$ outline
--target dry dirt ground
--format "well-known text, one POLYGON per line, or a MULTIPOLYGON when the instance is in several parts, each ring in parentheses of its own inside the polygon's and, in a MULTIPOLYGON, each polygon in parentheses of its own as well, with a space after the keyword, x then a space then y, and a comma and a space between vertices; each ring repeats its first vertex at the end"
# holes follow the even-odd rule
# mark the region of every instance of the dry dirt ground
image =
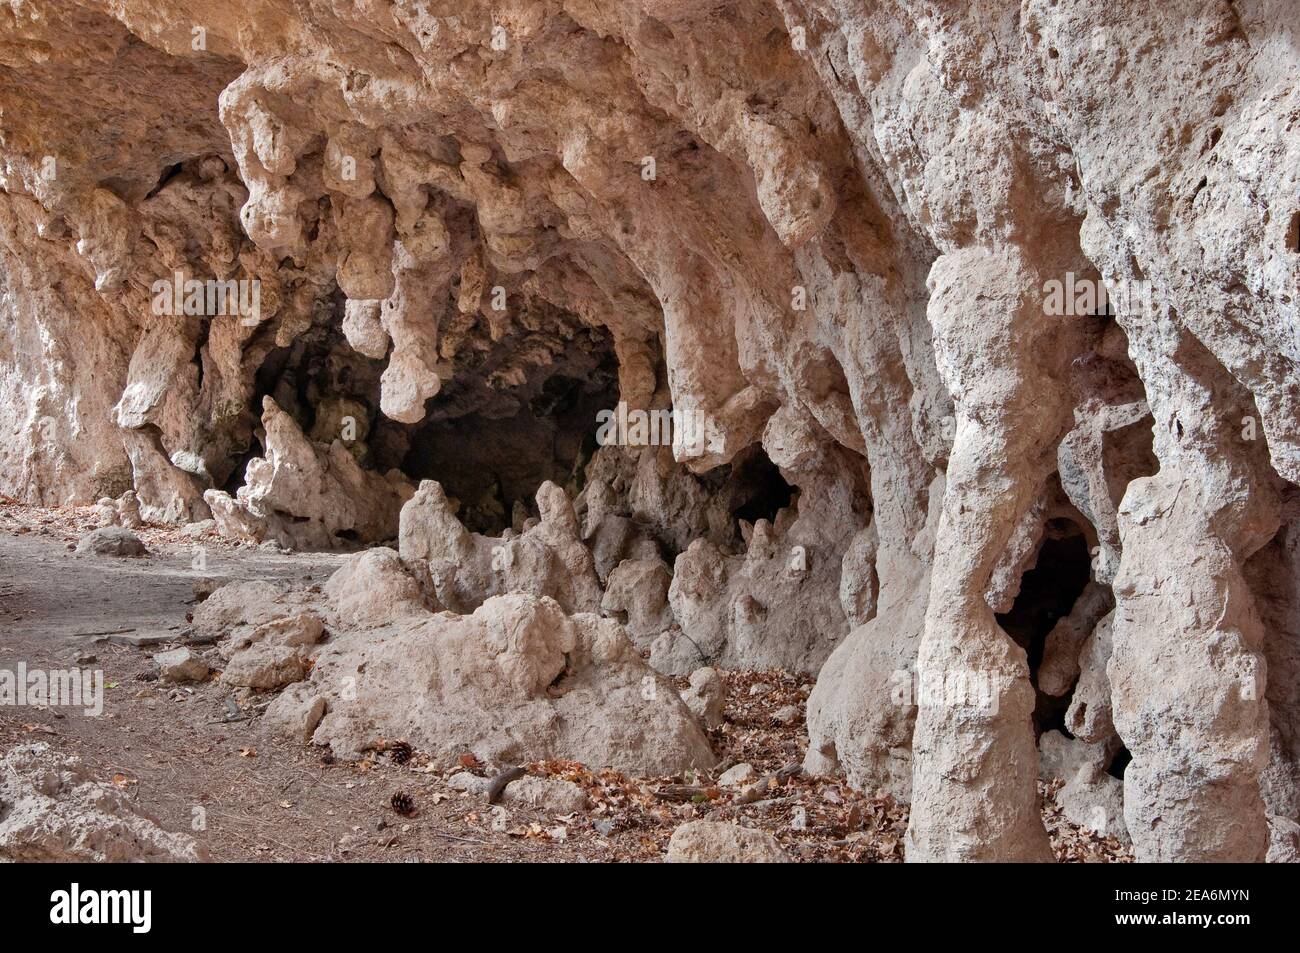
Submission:
MULTIPOLYGON (((454 791, 445 780, 458 771, 486 772, 466 754, 462 763, 434 764, 417 751, 402 765, 381 752, 359 763, 335 763, 323 749, 276 741, 260 730, 258 715, 270 697, 223 688, 218 676, 199 686, 180 688, 158 682, 151 653, 185 643, 187 615, 204 580, 277 579, 308 585, 323 583, 340 559, 332 554, 282 554, 211 537, 192 540, 174 528, 149 527, 137 533, 151 551, 147 559, 129 559, 74 554, 74 542, 96 524, 90 508, 38 509, 0 498, 0 668, 102 669, 107 689, 103 715, 88 718, 80 710, 0 706, 0 750, 38 739, 63 752, 79 755, 101 778, 113 781, 169 829, 192 831, 214 860, 559 861, 659 860, 675 826, 690 819, 728 819, 771 831, 795 860, 881 862, 902 860, 906 807, 852 791, 839 779, 806 779, 795 771, 806 745, 801 713, 813 680, 778 672, 728 673, 726 725, 710 734, 721 763, 710 776, 636 779, 560 761, 529 765, 530 773, 567 778, 586 788, 592 810, 566 816, 488 806, 483 797, 454 791), (723 769, 747 761, 768 784, 742 797, 713 783, 723 769), (399 790, 415 801, 412 816, 397 815, 390 803, 399 790), (773 716, 793 704, 801 715, 786 725, 773 716), (206 558, 203 570, 192 568, 200 545, 206 558)), ((1118 844, 1069 825, 1054 807, 1048 790, 1044 815, 1060 860, 1128 860, 1118 844)))

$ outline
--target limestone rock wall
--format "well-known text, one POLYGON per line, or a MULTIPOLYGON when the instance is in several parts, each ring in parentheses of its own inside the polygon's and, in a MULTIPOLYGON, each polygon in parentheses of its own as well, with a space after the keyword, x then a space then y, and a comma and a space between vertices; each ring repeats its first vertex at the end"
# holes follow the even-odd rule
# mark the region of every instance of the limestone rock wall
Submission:
POLYGON ((430 503, 447 530, 424 538, 461 544, 472 576, 510 523, 525 548, 577 572, 569 612, 606 605, 669 666, 690 667, 676 636, 692 638, 707 661, 820 669, 808 710, 809 765, 911 800, 910 859, 1040 859, 1048 855, 1035 789, 1042 732, 1062 725, 1101 751, 1125 750, 1123 821, 1139 859, 1263 860, 1269 815, 1296 817, 1294 495, 1300 472, 1297 375, 1300 278, 1300 16, 1291 0, 1174 0, 1156 7, 1096 0, 748 0, 732 3, 633 0, 196 4, 172 0, 15 0, 0 26, 0 492, 51 503, 136 491, 145 520, 223 519, 232 530, 308 546, 379 542, 398 533, 397 508, 419 479, 442 480, 466 434, 483 433, 483 498, 430 503), (635 410, 687 409, 706 423, 699 444, 592 452, 581 419, 611 398, 635 410), (224 312, 167 308, 176 277, 257 290, 224 312), (739 492, 759 453, 792 491, 765 510, 739 492), (523 489, 501 460, 533 460, 540 477, 523 489), (285 456, 262 412, 267 399, 285 415, 285 456), (1092 589, 1042 583, 1074 572, 1078 551, 1092 589), (547 479, 553 492, 540 513, 529 496, 547 479), (267 489, 312 485, 319 499, 267 489), (813 569, 791 573, 796 547, 813 569))

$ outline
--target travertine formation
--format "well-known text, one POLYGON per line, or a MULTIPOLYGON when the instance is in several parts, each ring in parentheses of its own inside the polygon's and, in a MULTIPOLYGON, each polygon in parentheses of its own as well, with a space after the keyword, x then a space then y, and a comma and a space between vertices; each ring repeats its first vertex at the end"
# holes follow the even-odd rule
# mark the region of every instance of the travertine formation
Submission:
POLYGON ((137 806, 128 794, 110 783, 94 779, 79 759, 56 753, 45 742, 14 747, 0 756, 0 862, 115 863, 142 862, 176 863, 207 860, 206 852, 189 835, 167 831, 137 806))
MULTIPOLYGON (((414 707, 500 703, 477 682, 451 692, 445 658, 426 644, 435 627, 486 680, 507 620, 547 664, 505 677, 518 704, 539 704, 567 652, 629 692, 638 647, 666 674, 713 665, 815 671, 806 766, 910 801, 909 860, 1049 859, 1036 788, 1041 763, 1070 764, 1067 812, 1117 828, 1115 792, 1138 859, 1259 861, 1300 813, 1300 427, 1300 18, 1292 0, 1178 0, 1158 5, 1089 0, 568 0, 183 3, 176 0, 12 0, 0 31, 0 492, 44 503, 104 500, 105 523, 215 520, 225 533, 312 549, 397 544, 356 558, 329 609, 353 635, 395 625, 400 634, 357 651, 409 682, 414 707)), ((311 641, 312 623, 264 631, 250 619, 229 660, 248 686, 295 683, 277 702, 283 721, 355 748, 366 733, 333 702, 319 706, 293 677, 357 660, 311 641)), ((673 763, 704 757, 683 729, 673 763)), ((503 729, 502 751, 537 742, 503 729)))
POLYGON ((587 612, 569 613, 550 595, 520 591, 485 598, 471 614, 436 612, 394 550, 378 548, 351 556, 330 579, 323 594, 258 581, 220 587, 193 612, 195 632, 220 639, 223 684, 265 691, 284 689, 267 708, 268 724, 281 735, 328 746, 341 757, 356 757, 402 738, 435 758, 452 760, 469 752, 486 764, 505 767, 558 757, 644 775, 663 775, 714 764, 707 737, 671 684, 646 665, 619 623, 587 612))

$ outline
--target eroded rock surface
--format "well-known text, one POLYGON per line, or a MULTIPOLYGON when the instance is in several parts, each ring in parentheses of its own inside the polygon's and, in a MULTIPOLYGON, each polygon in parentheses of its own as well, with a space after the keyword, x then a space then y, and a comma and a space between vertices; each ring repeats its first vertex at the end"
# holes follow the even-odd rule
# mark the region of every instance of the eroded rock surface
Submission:
POLYGON ((767 832, 745 828, 729 823, 705 821, 693 821, 682 825, 672 835, 664 859, 664 863, 789 863, 790 859, 775 838, 767 832))
MULTIPOLYGON (((819 675, 807 708, 808 768, 911 802, 908 856, 916 861, 1048 858, 1036 788, 1043 732, 1055 724, 1113 756, 1092 787, 1121 785, 1124 822, 1138 860, 1259 861, 1300 808, 1300 564, 1295 557, 1300 345, 1300 44, 1291 0, 1179 0, 1156 7, 1091 0, 670 3, 552 0, 347 6, 316 1, 197 7, 168 0, 29 0, 0 27, 0 492, 46 504, 101 501, 104 525, 211 520, 223 533, 298 548, 398 546, 352 563, 326 609, 349 639, 288 645, 269 632, 237 648, 226 675, 259 688, 307 677, 329 701, 314 734, 355 750, 380 732, 340 696, 344 665, 391 666, 411 702, 385 701, 384 730, 428 727, 494 706, 517 714, 478 739, 493 758, 573 746, 612 764, 615 733, 593 742, 523 724, 618 692, 677 743, 664 769, 705 756, 670 685, 656 704, 630 697, 650 669, 685 675, 702 666, 802 669, 819 675), (498 672, 503 619, 519 624, 532 662, 498 672), (432 633, 486 682, 453 684, 432 633), (566 651, 581 659, 572 692, 547 696, 566 651)), ((304 605, 264 592, 272 612, 219 604, 195 622, 252 632, 304 605)), ((296 688, 283 720, 304 735, 319 706, 296 688)))
POLYGON ((44 742, 12 748, 0 761, 0 859, 13 862, 108 863, 141 862, 189 862, 206 860, 206 852, 188 835, 166 831, 151 817, 139 810, 127 795, 110 784, 95 780, 77 758, 58 754, 44 742))
POLYGON ((399 737, 433 757, 450 762, 470 751, 483 763, 508 766, 559 757, 648 776, 711 767, 714 759, 702 728, 669 682, 648 667, 619 623, 588 613, 569 614, 550 596, 518 592, 489 597, 470 615, 433 610, 394 551, 376 548, 347 558, 321 592, 256 582, 230 584, 215 591, 194 613, 194 632, 218 640, 218 652, 227 663, 219 678, 224 685, 278 694, 266 709, 266 727, 280 735, 329 747, 340 756, 354 759, 399 737))

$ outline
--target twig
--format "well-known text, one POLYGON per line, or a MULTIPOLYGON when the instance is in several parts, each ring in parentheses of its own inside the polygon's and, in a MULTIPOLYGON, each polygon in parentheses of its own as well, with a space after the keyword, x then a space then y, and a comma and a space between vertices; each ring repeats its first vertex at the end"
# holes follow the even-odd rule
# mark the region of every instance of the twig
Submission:
POLYGON ((676 801, 691 801, 698 797, 708 798, 709 787, 695 785, 671 784, 652 791, 653 796, 661 800, 676 801))
POLYGON ((772 773, 765 775, 753 784, 743 789, 736 797, 734 801, 735 805, 744 805, 751 804, 761 799, 763 794, 771 787, 773 782, 781 785, 787 780, 802 773, 802 765, 798 762, 792 762, 772 773))
POLYGON ((465 837, 431 827, 426 827, 424 829, 436 836, 456 841, 486 846, 493 846, 490 842, 482 839, 465 837))

